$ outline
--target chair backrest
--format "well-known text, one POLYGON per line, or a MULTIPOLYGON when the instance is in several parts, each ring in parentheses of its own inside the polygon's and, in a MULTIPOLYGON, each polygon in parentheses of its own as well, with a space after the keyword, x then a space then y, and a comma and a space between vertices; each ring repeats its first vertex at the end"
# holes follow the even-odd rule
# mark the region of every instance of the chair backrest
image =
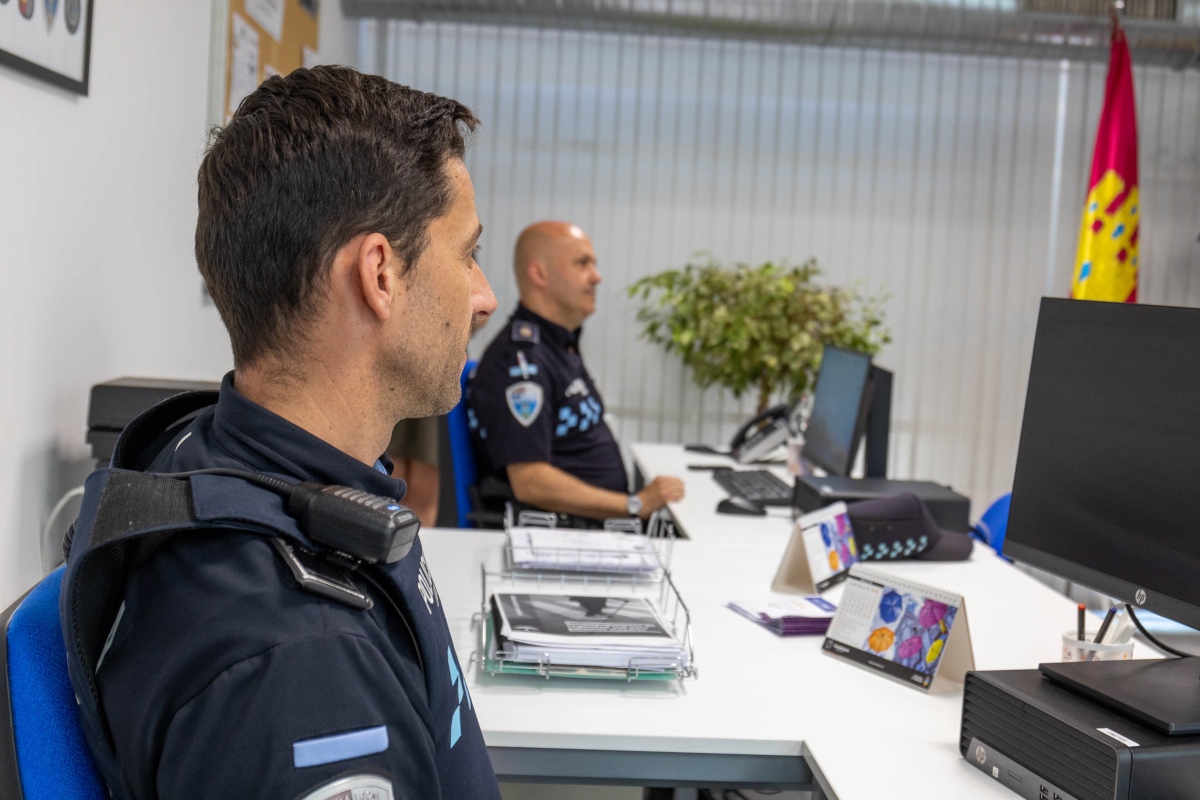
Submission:
POLYGON ((68 675, 58 601, 64 567, 59 567, 3 613, 5 632, 0 652, 4 689, 0 710, 0 747, 0 795, 15 800, 105 800, 109 795, 91 756, 78 716, 76 700, 68 675))
POLYGON ((1006 535, 1011 499, 1011 492, 997 499, 984 513, 974 529, 978 536, 998 554, 1002 553, 1004 539, 1006 535))
POLYGON ((466 396, 468 385, 477 365, 477 361, 467 360, 460 378, 462 396, 459 403, 447 415, 448 434, 453 465, 455 496, 457 511, 457 525, 461 528, 475 527, 475 523, 467 517, 474 509, 472 501, 471 489, 476 485, 478 478, 476 463, 469 432, 469 423, 466 396))

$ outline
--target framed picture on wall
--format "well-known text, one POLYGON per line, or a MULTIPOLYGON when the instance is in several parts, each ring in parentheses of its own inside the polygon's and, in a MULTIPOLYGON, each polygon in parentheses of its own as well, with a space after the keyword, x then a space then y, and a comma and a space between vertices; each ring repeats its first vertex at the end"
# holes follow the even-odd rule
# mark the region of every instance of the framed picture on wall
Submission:
POLYGON ((92 10, 93 0, 0 0, 0 63, 79 94, 88 95, 92 10))

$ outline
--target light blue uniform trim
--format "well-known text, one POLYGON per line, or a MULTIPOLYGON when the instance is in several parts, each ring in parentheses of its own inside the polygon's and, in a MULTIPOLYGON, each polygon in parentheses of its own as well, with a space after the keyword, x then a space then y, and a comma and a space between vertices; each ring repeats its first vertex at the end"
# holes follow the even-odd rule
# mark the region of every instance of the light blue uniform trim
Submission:
POLYGON ((380 459, 377 459, 374 465, 374 469, 382 474, 386 475, 390 475, 390 474, 380 459))
POLYGON ((299 768, 321 765, 382 752, 388 749, 389 739, 386 725, 300 741, 293 743, 294 767, 299 768))

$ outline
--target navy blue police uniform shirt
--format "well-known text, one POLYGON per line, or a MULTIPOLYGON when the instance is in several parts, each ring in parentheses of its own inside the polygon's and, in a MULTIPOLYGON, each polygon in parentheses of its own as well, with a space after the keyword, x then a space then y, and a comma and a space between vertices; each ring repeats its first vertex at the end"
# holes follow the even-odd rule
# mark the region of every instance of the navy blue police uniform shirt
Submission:
MULTIPOLYGON (((119 763, 137 800, 192 800, 243 797, 318 800, 329 798, 500 798, 498 786, 419 537, 404 560, 377 568, 377 586, 359 582, 375 600, 371 610, 358 610, 301 590, 266 536, 224 531, 179 534, 167 540, 133 575, 96 675, 119 763), (381 592, 392 592, 413 630, 409 629, 381 592)), ((218 400, 169 442, 152 464, 152 472, 228 467, 267 472, 403 499, 404 483, 389 477, 383 461, 371 468, 238 394, 229 374, 224 379, 218 400)))
POLYGON ((591 485, 623 493, 628 491, 627 476, 617 443, 603 418, 604 404, 579 354, 579 330, 571 332, 520 305, 483 354, 468 392, 468 420, 481 475, 490 474, 507 483, 506 466, 517 463, 545 462, 591 485))

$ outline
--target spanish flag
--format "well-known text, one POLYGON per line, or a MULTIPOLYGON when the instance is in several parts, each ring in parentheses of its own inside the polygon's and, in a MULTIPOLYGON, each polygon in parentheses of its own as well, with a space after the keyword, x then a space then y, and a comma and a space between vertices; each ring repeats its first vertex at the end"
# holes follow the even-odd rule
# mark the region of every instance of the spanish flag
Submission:
POLYGON ((1096 139, 1087 200, 1085 204, 1071 291, 1072 298, 1091 300, 1137 302, 1139 216, 1137 157, 1137 139, 1133 77, 1129 52, 1124 32, 1114 15, 1106 91, 1096 139))

